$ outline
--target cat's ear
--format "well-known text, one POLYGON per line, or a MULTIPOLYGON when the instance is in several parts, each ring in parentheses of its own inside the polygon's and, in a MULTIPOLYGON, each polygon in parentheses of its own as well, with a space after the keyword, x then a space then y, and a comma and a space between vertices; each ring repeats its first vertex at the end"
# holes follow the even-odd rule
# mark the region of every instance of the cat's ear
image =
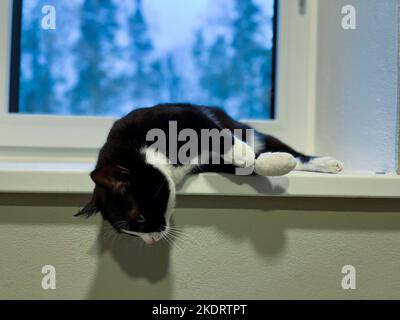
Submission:
POLYGON ((74 215, 75 217, 84 216, 89 217, 95 214, 99 211, 92 199, 87 205, 76 214, 74 215))
POLYGON ((129 170, 123 167, 115 165, 111 165, 97 169, 91 173, 91 177, 95 184, 102 187, 116 191, 123 189, 128 183, 130 179, 131 174, 129 170))

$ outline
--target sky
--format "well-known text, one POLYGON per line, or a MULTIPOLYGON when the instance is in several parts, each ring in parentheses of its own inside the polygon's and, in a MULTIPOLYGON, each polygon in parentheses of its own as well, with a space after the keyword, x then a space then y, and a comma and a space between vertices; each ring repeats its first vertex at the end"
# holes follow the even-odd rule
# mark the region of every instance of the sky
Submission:
MULTIPOLYGON (((229 41, 233 34, 232 24, 226 25, 235 18, 234 0, 142 0, 144 18, 148 26, 148 32, 155 49, 152 54, 159 58, 173 56, 174 61, 178 61, 175 68, 185 84, 191 90, 186 90, 191 98, 203 94, 198 82, 199 71, 192 53, 197 31, 201 30, 207 43, 206 48, 213 44, 218 36, 223 35, 229 41)), ((52 66, 53 76, 64 79, 56 83, 56 93, 66 102, 69 97, 65 96, 69 89, 79 82, 76 64, 77 57, 74 53, 80 37, 80 23, 81 15, 80 8, 85 0, 24 0, 23 24, 26 29, 37 28, 29 23, 33 19, 42 19, 43 15, 40 9, 42 5, 54 5, 57 15, 57 29, 52 31, 37 30, 42 36, 46 32, 52 32, 54 36, 51 44, 42 41, 40 45, 42 52, 57 48, 57 62, 52 66)), ((109 71, 110 78, 123 74, 129 73, 133 65, 126 54, 129 50, 131 38, 129 34, 128 19, 136 9, 136 0, 97 0, 102 2, 113 1, 117 8, 117 20, 120 27, 116 34, 118 54, 108 56, 107 61, 112 67, 109 71)), ((259 6, 262 11, 262 20, 263 29, 261 34, 257 34, 257 40, 263 42, 265 49, 272 49, 273 40, 272 19, 274 0, 254 0, 259 6)), ((29 79, 30 70, 29 61, 29 56, 25 55, 27 59, 23 59, 22 70, 24 75, 29 79)), ((129 109, 134 101, 127 101, 125 109, 129 109)), ((62 112, 69 112, 69 107, 66 103, 62 112)), ((86 39, 88 46, 92 40, 86 39)), ((98 30, 101 32, 101 25, 98 30)), ((34 79, 28 80, 34 82, 34 79)))
MULTIPOLYGON (((144 13, 148 21, 152 38, 157 49, 161 51, 167 51, 192 43, 195 32, 201 27, 207 26, 209 33, 215 35, 221 17, 232 16, 232 8, 233 0, 227 0, 143 0, 144 13)), ((273 17, 273 0, 258 0, 254 2, 259 4, 267 18, 273 17)), ((126 12, 130 12, 135 8, 133 0, 120 0, 120 5, 126 8, 126 12)), ((272 43, 272 35, 271 30, 265 30, 268 41, 272 43)))
MULTIPOLYGON (((223 33, 224 31, 221 26, 221 22, 224 18, 233 16, 233 7, 234 1, 230 0, 142 0, 145 17, 149 25, 150 33, 156 47, 160 52, 169 51, 192 43, 195 33, 201 26, 210 36, 215 36, 218 32, 223 33)), ((71 36, 76 34, 73 21, 70 21, 66 27, 63 12, 66 7, 70 10, 78 7, 82 4, 84 0, 70 0, 64 1, 56 0, 24 0, 24 13, 32 13, 32 9, 36 3, 50 4, 55 6, 57 12, 58 28, 68 28, 71 32, 71 36)), ((125 23, 128 14, 132 13, 135 8, 136 0, 109 0, 114 2, 123 10, 119 10, 118 19, 121 24, 125 23)), ((262 10, 266 18, 269 19, 273 16, 273 0, 255 0, 262 10)), ((121 45, 128 44, 128 36, 121 31, 118 36, 121 45)), ((265 32, 266 41, 272 44, 272 33, 269 27, 265 32)), ((66 15, 65 18, 71 19, 69 15, 66 15)), ((41 16, 41 11, 36 13, 41 16)))

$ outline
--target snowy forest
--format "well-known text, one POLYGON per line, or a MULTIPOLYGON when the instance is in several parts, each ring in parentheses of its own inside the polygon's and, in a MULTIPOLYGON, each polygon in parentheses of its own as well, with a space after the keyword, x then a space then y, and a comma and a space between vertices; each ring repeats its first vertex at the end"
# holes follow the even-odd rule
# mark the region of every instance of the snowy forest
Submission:
POLYGON ((274 0, 61 0, 23 0, 19 112, 41 114, 122 116, 136 108, 146 107, 165 102, 184 102, 220 106, 232 116, 243 119, 265 119, 270 117, 273 59, 273 28, 274 0), (56 8, 56 29, 48 30, 42 29, 42 7, 50 4, 56 8))

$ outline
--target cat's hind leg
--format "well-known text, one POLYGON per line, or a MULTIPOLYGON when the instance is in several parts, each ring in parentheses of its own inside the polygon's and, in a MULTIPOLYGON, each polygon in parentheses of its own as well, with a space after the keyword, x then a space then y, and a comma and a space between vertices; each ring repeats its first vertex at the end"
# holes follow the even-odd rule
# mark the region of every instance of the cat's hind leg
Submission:
POLYGON ((278 176, 287 174, 293 170, 306 171, 329 173, 338 173, 343 170, 343 164, 339 161, 329 157, 317 157, 305 155, 295 150, 278 139, 272 136, 263 134, 255 130, 254 141, 247 141, 246 130, 252 128, 229 117, 223 110, 216 108, 210 108, 209 110, 218 121, 223 128, 227 128, 232 131, 239 129, 243 130, 241 139, 236 139, 234 147, 231 153, 225 154, 223 158, 234 158, 233 165, 241 168, 246 167, 254 161, 255 173, 264 176, 278 176), (253 148, 254 152, 249 149, 249 144, 253 148))
POLYGON ((342 162, 331 157, 309 157, 308 159, 300 158, 296 159, 297 163, 295 170, 300 171, 305 171, 316 172, 336 174, 341 172, 345 168, 342 162))
POLYGON ((295 150, 274 137, 262 134, 258 134, 256 138, 256 153, 258 157, 256 161, 256 173, 263 175, 271 175, 271 170, 278 172, 274 175, 280 175, 288 173, 293 170, 336 174, 340 172, 344 169, 343 163, 331 157, 318 157, 305 155, 295 150), (281 170, 274 169, 276 167, 281 170), (285 170, 289 172, 284 173, 285 170))
POLYGON ((291 154, 282 152, 276 152, 272 153, 264 153, 260 154, 256 160, 254 169, 256 174, 263 176, 282 176, 287 174, 294 170, 298 164, 295 158, 291 154))

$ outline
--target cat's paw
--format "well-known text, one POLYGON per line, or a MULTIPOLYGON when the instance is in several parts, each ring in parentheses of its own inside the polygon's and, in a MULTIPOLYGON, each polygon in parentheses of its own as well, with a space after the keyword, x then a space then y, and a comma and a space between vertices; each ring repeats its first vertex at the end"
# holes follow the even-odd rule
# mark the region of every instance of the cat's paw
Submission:
POLYGON ((255 163, 255 170, 256 174, 263 176, 282 176, 287 174, 294 170, 297 164, 296 159, 291 155, 287 153, 265 153, 260 155, 257 159, 255 163))
POLYGON ((254 151, 249 145, 238 139, 235 139, 235 142, 231 152, 232 153, 228 156, 231 157, 232 163, 237 167, 242 168, 246 168, 254 165, 255 161, 255 153, 254 151))
POLYGON ((332 157, 319 157, 321 158, 316 158, 312 160, 313 167, 314 165, 316 169, 316 171, 326 173, 338 174, 339 173, 344 170, 344 164, 341 162, 337 160, 332 157))

